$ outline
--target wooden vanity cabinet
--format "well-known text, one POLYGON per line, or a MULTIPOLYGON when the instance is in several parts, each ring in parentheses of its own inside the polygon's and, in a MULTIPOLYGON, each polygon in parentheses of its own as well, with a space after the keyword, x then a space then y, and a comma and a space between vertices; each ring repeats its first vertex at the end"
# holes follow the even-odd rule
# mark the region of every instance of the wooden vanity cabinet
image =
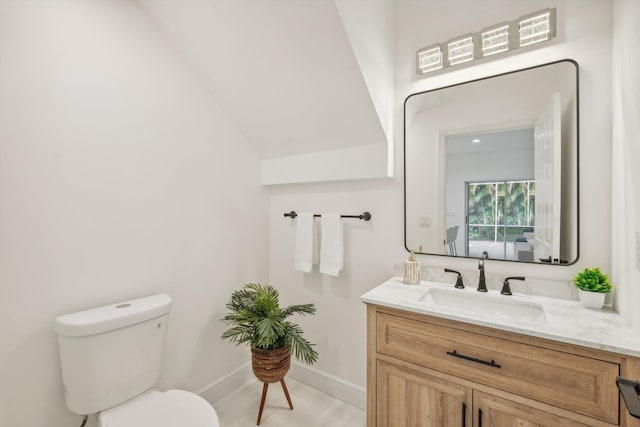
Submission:
POLYGON ((380 360, 377 364, 378 427, 404 427, 415 426, 430 427, 459 426, 472 425, 466 421, 471 415, 472 390, 462 385, 399 365, 380 360))
POLYGON ((579 422, 551 413, 536 409, 532 407, 497 397, 487 393, 479 392, 474 392, 473 401, 473 405, 475 416, 475 420, 474 425, 481 426, 505 427, 510 426, 514 427, 518 426, 535 427, 584 427, 590 425, 579 422))
POLYGON ((367 427, 438 427, 461 426, 496 427, 519 426, 533 427, 588 426, 640 426, 640 421, 627 415, 614 381, 619 375, 637 378, 640 373, 638 360, 621 355, 485 327, 373 305, 368 305, 368 356, 367 427))
POLYGON ((502 427, 517 426, 534 427, 538 426, 555 427, 583 427, 588 425, 486 393, 474 390, 470 387, 459 384, 452 380, 443 379, 396 364, 381 360, 377 364, 378 389, 377 394, 377 427, 435 427, 498 426, 502 427))

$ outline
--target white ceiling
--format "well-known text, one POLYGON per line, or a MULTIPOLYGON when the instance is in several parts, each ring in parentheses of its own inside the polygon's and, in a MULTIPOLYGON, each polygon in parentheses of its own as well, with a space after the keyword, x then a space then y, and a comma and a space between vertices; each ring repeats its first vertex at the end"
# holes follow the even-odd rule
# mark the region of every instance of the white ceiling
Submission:
POLYGON ((138 0, 162 31, 208 87, 214 98, 237 125, 263 159, 374 144, 388 144, 365 81, 334 1, 324 0, 138 0))
POLYGON ((456 135, 450 135, 446 137, 446 146, 447 154, 490 152, 502 153, 513 150, 528 150, 533 152, 534 148, 534 128, 523 128, 492 132, 473 133, 456 135), (477 139, 477 143, 472 142, 477 139))

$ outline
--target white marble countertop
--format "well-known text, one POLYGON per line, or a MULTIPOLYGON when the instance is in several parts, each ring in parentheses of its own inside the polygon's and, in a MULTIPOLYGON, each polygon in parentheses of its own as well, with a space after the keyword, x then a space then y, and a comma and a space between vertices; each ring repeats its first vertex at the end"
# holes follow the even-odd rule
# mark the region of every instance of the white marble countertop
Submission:
POLYGON ((450 319, 512 332, 633 356, 640 357, 640 331, 631 328, 620 315, 609 309, 595 310, 582 307, 579 302, 545 297, 516 294, 509 296, 500 295, 498 291, 491 290, 486 294, 477 292, 474 286, 456 290, 451 284, 424 281, 417 285, 405 285, 401 278, 395 277, 385 282, 361 296, 362 302, 450 319), (479 310, 463 310, 430 303, 425 297, 430 289, 443 289, 452 292, 467 293, 469 297, 475 298, 479 295, 511 302, 539 306, 543 307, 546 321, 530 321, 499 317, 492 313, 483 313, 479 310))

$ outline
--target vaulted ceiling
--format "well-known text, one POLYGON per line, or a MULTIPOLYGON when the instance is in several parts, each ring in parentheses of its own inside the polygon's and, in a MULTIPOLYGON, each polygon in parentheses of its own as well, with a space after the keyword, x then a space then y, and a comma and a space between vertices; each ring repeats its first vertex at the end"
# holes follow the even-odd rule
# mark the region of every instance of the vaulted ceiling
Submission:
POLYGON ((220 105, 229 115, 263 159, 376 144, 386 144, 390 131, 393 79, 392 11, 387 0, 138 0, 170 42, 190 65, 220 105))

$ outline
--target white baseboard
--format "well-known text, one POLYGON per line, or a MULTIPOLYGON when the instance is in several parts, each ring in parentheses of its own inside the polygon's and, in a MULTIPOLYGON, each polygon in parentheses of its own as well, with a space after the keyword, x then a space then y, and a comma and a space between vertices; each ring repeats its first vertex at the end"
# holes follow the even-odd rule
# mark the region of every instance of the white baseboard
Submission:
POLYGON ((212 404, 214 404, 223 398, 244 386, 255 379, 251 367, 251 363, 247 362, 229 373, 206 386, 196 392, 212 404))
POLYGON ((305 365, 292 362, 288 376, 300 382, 345 402, 359 409, 366 410, 366 389, 337 377, 305 365))
MULTIPOLYGON (((334 376, 305 365, 292 362, 288 375, 295 380, 334 397, 362 410, 366 410, 366 389, 334 376)), ((256 381, 249 361, 238 368, 201 389, 197 393, 214 405, 220 400, 251 382, 256 381)))

